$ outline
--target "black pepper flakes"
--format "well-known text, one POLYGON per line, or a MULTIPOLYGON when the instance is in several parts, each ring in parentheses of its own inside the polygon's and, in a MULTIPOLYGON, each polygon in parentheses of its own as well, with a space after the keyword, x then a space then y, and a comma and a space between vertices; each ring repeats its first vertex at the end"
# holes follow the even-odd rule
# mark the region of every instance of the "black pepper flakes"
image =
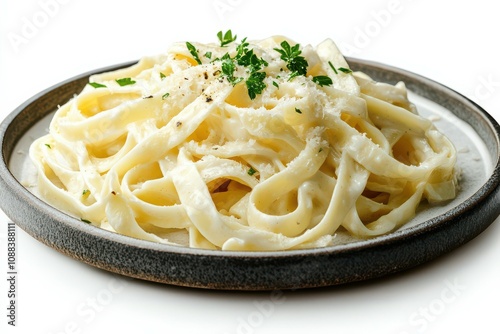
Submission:
POLYGON ((207 104, 208 103, 213 101, 212 97, 210 96, 209 95, 206 99, 207 104))
POLYGON ((204 77, 206 81, 208 78, 208 73, 206 72, 204 72, 204 77))
POLYGON ((178 121, 176 123, 176 127, 180 127, 182 124, 182 122, 178 121))

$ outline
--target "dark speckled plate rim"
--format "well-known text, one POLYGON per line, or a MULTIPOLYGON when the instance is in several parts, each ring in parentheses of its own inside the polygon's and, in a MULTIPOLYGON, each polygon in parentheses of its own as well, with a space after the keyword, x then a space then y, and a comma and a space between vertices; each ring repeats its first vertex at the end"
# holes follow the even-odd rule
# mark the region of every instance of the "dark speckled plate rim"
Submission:
MULTIPOLYGON (((2 146, 2 158, 0 164, 0 205, 6 214, 20 227, 36 239, 76 259, 103 269, 129 276, 152 281, 183 286, 235 290, 265 290, 307 288, 333 285, 374 278, 411 268, 452 250, 475 237, 490 225, 500 213, 500 158, 496 161, 492 175, 477 192, 451 210, 415 226, 375 238, 350 244, 321 248, 301 250, 253 252, 212 251, 167 245, 131 238, 88 225, 59 211, 36 197, 18 182, 9 170, 8 164, 17 137, 6 146, 5 140, 10 126, 26 108, 48 94, 57 90, 66 84, 86 78, 90 75, 133 65, 135 61, 107 67, 81 74, 53 86, 32 97, 7 116, 0 126, 0 139, 2 146), (80 251, 76 248, 67 248, 65 242, 37 228, 37 223, 60 227, 69 234, 109 243, 110 247, 123 246, 135 253, 136 259, 122 264, 105 257, 89 257, 87 251, 80 251), (184 272, 179 275, 170 273, 175 266, 154 269, 150 272, 145 272, 137 261, 142 252, 182 265, 184 272), (195 268, 189 268, 191 260, 194 267, 199 259, 214 263, 213 268, 203 273, 195 268), (326 270, 326 274, 320 276, 318 268, 337 263, 349 263, 345 269, 326 270), (310 268, 312 273, 290 280, 281 270, 297 273, 310 268), (407 256, 396 256, 393 262, 388 257, 401 251, 407 256), (408 253, 422 250, 422 246, 429 249, 416 256, 408 253), (23 210, 14 209, 15 205, 23 206, 23 210), (252 281, 245 280, 247 276, 252 277, 252 281), (432 245, 441 241, 442 245, 432 245)), ((431 100, 443 95, 473 111, 473 115, 485 130, 490 131, 488 140, 484 139, 485 134, 480 135, 489 147, 490 152, 500 152, 500 126, 487 112, 471 100, 447 87, 429 79, 402 69, 370 61, 348 58, 351 68, 369 73, 377 80, 388 82, 404 81, 409 89, 431 100)), ((39 120, 51 110, 47 110, 40 115, 39 120)))

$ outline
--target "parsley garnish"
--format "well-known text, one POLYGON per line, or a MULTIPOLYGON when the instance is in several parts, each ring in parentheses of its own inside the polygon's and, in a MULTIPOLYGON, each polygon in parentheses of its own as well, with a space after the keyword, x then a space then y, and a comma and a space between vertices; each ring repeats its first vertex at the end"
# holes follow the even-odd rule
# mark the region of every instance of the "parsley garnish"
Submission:
POLYGON ((247 42, 246 41, 247 38, 244 38, 241 42, 236 48, 237 53, 238 54, 234 57, 237 58, 237 59, 242 57, 248 50, 249 43, 247 42))
POLYGON ((198 64, 202 64, 201 60, 199 59, 198 52, 195 47, 195 46, 188 42, 186 42, 186 45, 189 51, 195 60, 198 64))
POLYGON ((82 192, 82 196, 85 196, 90 194, 90 190, 86 189, 85 188, 82 192))
POLYGON ((237 37, 237 35, 234 35, 233 37, 231 30, 229 30, 223 34, 222 30, 217 33, 217 36, 220 42, 220 46, 222 47, 235 41, 237 37))
POLYGON ((212 52, 208 51, 209 52, 206 52, 204 56, 209 59, 211 59, 212 55, 212 52))
POLYGON ((50 144, 46 144, 44 145, 50 149, 52 148, 50 144))
POLYGON ((334 66, 331 62, 332 61, 328 61, 328 63, 330 67, 334 72, 335 74, 339 74, 338 73, 334 66))
POLYGON ((88 220, 81 218, 81 221, 88 224, 92 224, 92 222, 88 220))
POLYGON ((337 72, 337 70, 331 62, 332 61, 328 61, 328 63, 331 68, 334 72, 336 74, 338 74, 338 70, 339 71, 340 71, 347 74, 352 73, 352 70, 348 69, 349 68, 339 67, 337 72))
POLYGON ((134 84, 137 82, 128 77, 126 78, 116 79, 115 81, 121 86, 125 86, 134 84))
POLYGON ((253 50, 248 50, 240 56, 236 55, 238 65, 240 65, 244 66, 248 68, 250 72, 255 72, 266 66, 268 66, 268 64, 264 59, 260 58, 259 58, 254 54, 253 50))
POLYGON ((169 97, 170 93, 168 92, 162 95, 162 100, 164 100, 169 97))
POLYGON ((234 62, 234 58, 233 60, 227 52, 221 59, 222 65, 221 63, 221 68, 223 76, 227 77, 228 81, 234 86, 238 83, 244 79, 242 78, 236 78, 234 77, 234 73, 236 69, 236 66, 234 62))
POLYGON ((261 94, 264 89, 266 88, 266 84, 263 82, 266 76, 266 72, 253 72, 248 78, 245 82, 247 86, 247 88, 250 99, 254 100, 257 94, 261 94))
POLYGON ((88 84, 95 88, 104 88, 108 87, 106 85, 94 82, 92 82, 88 83, 88 84))
POLYGON ((295 112, 300 113, 298 114, 302 114, 302 111, 299 109, 295 107, 295 112))
POLYGON ((252 168, 253 167, 250 167, 247 173, 249 173, 247 174, 251 176, 254 175, 257 171, 252 168))
POLYGON ((347 74, 352 73, 352 70, 348 69, 349 68, 339 67, 338 70, 342 72, 347 74))
POLYGON ((279 84, 275 81, 272 82, 272 83, 275 87, 279 89, 279 84))
POLYGON ((285 40, 280 44, 282 49, 275 48, 273 49, 281 54, 281 59, 287 62, 287 67, 292 73, 290 76, 289 80, 299 75, 306 75, 308 63, 306 59, 302 56, 300 56, 301 52, 299 43, 291 47, 289 43, 285 40))
POLYGON ((312 78, 312 81, 321 86, 329 86, 333 84, 333 83, 330 77, 326 76, 316 76, 312 78))
POLYGON ((161 72, 160 73, 160 79, 162 79, 166 78, 166 75, 161 72))

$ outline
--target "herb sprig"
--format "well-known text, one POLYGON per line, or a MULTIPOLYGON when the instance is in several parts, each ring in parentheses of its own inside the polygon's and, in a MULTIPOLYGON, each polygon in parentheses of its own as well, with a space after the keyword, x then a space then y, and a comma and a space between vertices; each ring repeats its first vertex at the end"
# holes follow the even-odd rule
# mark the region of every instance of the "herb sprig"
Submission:
MULTIPOLYGON (((222 57, 220 58, 222 75, 234 86, 244 80, 247 87, 247 91, 250 99, 254 99, 267 87, 264 81, 267 73, 259 71, 268 65, 267 61, 259 57, 254 53, 253 49, 249 49, 249 45, 245 37, 236 48, 236 54, 233 58, 227 53, 222 57), (242 77, 235 77, 234 73, 236 72, 238 66, 243 66, 249 74, 246 80, 242 77)), ((224 41, 231 43, 236 39, 236 35, 233 37, 230 30, 224 34, 224 38, 221 38, 223 32, 219 32, 218 36, 222 47, 224 41)))
POLYGON ((202 64, 202 63, 199 57, 198 52, 195 46, 189 42, 186 42, 186 46, 190 53, 193 57, 196 62, 200 65, 202 64))
POLYGON ((306 59, 301 55, 302 51, 300 49, 300 44, 295 44, 297 45, 291 46, 286 40, 280 43, 282 49, 275 48, 273 49, 281 54, 281 59, 287 62, 287 68, 292 72, 289 79, 290 80, 297 76, 302 75, 306 75, 307 71, 308 63, 306 59))
POLYGON ((237 35, 232 36, 232 32, 230 29, 223 34, 222 30, 217 33, 217 36, 220 42, 220 46, 223 47, 233 42, 237 39, 237 35))
POLYGON ((257 94, 261 94, 266 87, 267 87, 264 81, 266 74, 265 72, 253 72, 246 81, 247 89, 250 99, 255 99, 257 94))
POLYGON ((221 60, 221 68, 223 76, 225 76, 230 83, 234 86, 238 83, 244 79, 240 77, 236 78, 234 77, 234 73, 236 70, 236 65, 234 61, 234 58, 233 60, 227 52, 220 60, 221 60))

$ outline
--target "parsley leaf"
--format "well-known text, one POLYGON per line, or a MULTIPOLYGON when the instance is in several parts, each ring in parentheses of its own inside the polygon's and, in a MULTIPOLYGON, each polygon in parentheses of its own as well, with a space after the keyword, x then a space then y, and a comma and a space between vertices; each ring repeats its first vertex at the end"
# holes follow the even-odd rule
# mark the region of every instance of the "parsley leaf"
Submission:
POLYGON ((333 84, 333 83, 330 77, 326 76, 316 76, 312 78, 312 81, 321 86, 329 86, 333 84))
POLYGON ((297 72, 299 76, 300 75, 306 75, 307 71, 307 68, 308 64, 305 58, 301 56, 297 57, 296 57, 290 61, 289 62, 287 67, 293 72, 297 72))
POLYGON ((92 224, 92 222, 88 220, 81 218, 81 221, 87 224, 92 224))
POLYGON ((286 40, 280 44, 282 49, 275 48, 273 49, 281 54, 281 59, 287 62, 287 67, 292 73, 291 78, 300 75, 306 75, 308 63, 306 59, 302 56, 300 56, 301 52, 299 43, 292 47, 286 40))
POLYGON ((250 50, 240 56, 237 60, 238 65, 240 65, 244 66, 248 68, 250 72, 255 72, 266 66, 268 66, 268 64, 264 59, 260 58, 259 58, 254 54, 253 50, 250 50))
POLYGON ((167 92, 166 93, 162 95, 162 100, 164 100, 170 96, 170 94, 171 93, 167 92))
POLYGON ((106 85, 94 82, 89 82, 91 83, 87 83, 91 86, 95 88, 103 88, 107 87, 106 85))
POLYGON ((352 70, 351 70, 347 68, 341 67, 337 69, 342 72, 347 74, 352 73, 352 70))
POLYGON ((198 55, 198 51, 196 49, 194 45, 189 42, 186 42, 186 44, 187 48, 195 60, 198 64, 202 64, 200 59, 198 55))
POLYGON ((234 86, 238 83, 244 79, 241 78, 236 78, 234 77, 234 73, 236 69, 236 66, 233 59, 232 59, 228 53, 226 53, 221 59, 222 63, 221 68, 223 75, 227 77, 228 81, 234 86))
POLYGON ((217 36, 220 42, 220 46, 222 47, 235 41, 237 37, 237 35, 234 35, 233 37, 231 30, 229 30, 223 34, 222 30, 217 33, 217 36))
POLYGON ((134 84, 137 82, 128 77, 126 78, 116 79, 115 81, 121 86, 125 86, 134 84))
POLYGON ((248 48, 249 44, 250 43, 246 42, 247 38, 244 38, 241 42, 236 48, 237 54, 235 57, 237 59, 238 59, 244 55, 244 54, 248 52, 248 48))
POLYGON ((166 75, 161 72, 160 73, 160 79, 162 79, 166 78, 166 75))
POLYGON ((251 176, 255 174, 257 171, 251 167, 250 167, 247 173, 251 176))
POLYGON ((252 72, 246 81, 247 88, 250 99, 255 99, 257 94, 261 94, 264 89, 266 88, 266 84, 263 82, 266 76, 266 72, 252 72))
MULTIPOLYGON (((257 94, 261 94, 266 87, 264 80, 266 77, 266 72, 258 72, 269 64, 263 58, 259 58, 254 52, 253 49, 249 49, 249 44, 245 37, 236 47, 236 54, 233 58, 227 53, 219 59, 219 58, 213 60, 213 62, 217 61, 221 61, 221 70, 222 76, 226 78, 234 86, 245 79, 245 81, 250 99, 255 99, 257 94), (241 77, 234 75, 240 65, 245 68, 247 74, 241 77)), ((228 30, 224 35, 221 30, 217 35, 221 43, 222 47, 236 40, 236 35, 233 36, 231 30, 228 30)))

